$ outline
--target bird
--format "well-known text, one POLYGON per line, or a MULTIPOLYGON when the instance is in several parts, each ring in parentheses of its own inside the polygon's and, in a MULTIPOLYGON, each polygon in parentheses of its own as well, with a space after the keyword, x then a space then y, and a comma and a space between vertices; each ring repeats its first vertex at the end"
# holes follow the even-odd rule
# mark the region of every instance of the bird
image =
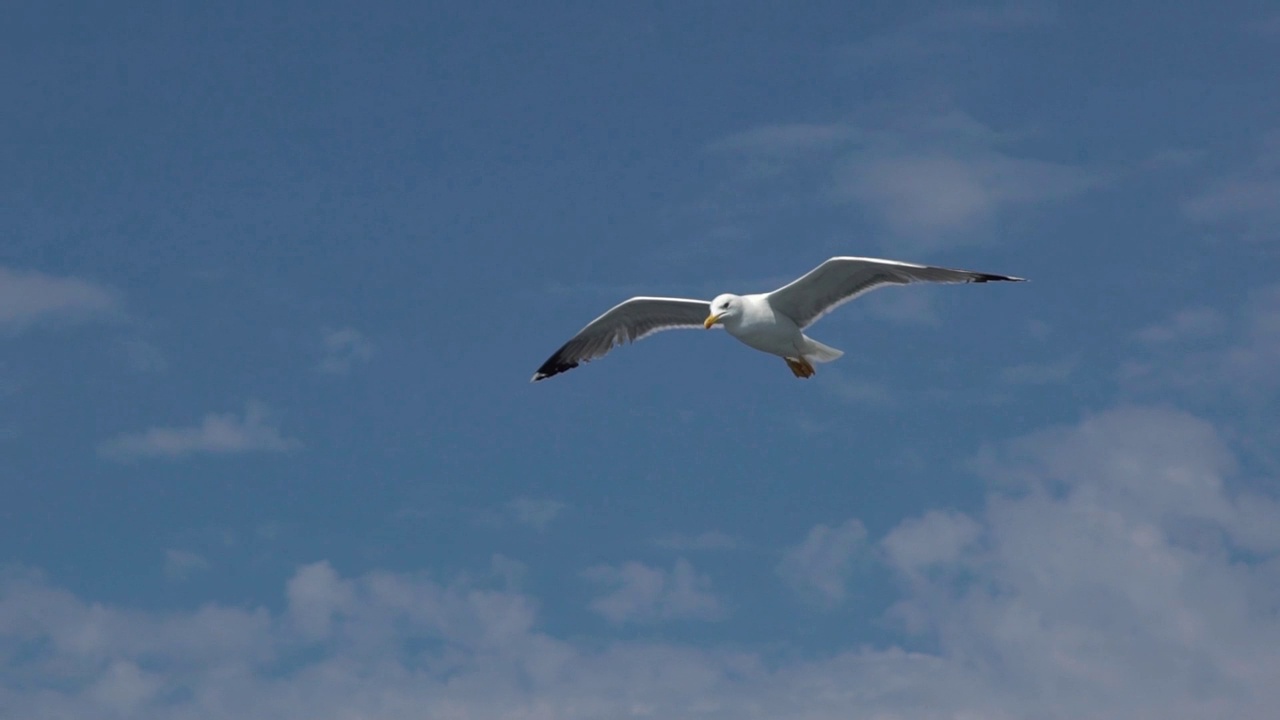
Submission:
POLYGON ((783 358, 795 378, 808 379, 817 374, 814 364, 834 361, 845 353, 806 336, 803 331, 835 308, 880 287, 918 283, 949 283, 1024 282, 1025 278, 915 264, 882 258, 838 256, 829 259, 799 278, 771 292, 742 295, 722 293, 710 301, 684 298, 637 296, 621 302, 583 327, 538 368, 530 382, 537 382, 565 372, 604 355, 617 346, 637 341, 664 330, 723 327, 729 334, 751 348, 783 358))

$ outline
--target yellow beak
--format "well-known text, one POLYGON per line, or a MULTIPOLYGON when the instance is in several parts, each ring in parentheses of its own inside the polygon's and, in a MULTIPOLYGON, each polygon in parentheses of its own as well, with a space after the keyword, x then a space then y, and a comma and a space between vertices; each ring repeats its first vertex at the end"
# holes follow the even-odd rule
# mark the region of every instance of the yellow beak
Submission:
POLYGON ((714 314, 709 315, 704 322, 704 328, 709 329, 719 321, 723 315, 723 313, 718 314, 714 314))

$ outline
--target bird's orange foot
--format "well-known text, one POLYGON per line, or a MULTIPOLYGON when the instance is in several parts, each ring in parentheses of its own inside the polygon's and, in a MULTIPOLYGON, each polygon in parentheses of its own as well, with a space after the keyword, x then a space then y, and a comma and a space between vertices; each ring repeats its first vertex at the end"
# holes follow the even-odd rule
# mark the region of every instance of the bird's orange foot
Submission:
POLYGON ((803 358, 794 358, 786 357, 784 359, 796 378, 806 379, 812 377, 816 372, 814 366, 803 358))

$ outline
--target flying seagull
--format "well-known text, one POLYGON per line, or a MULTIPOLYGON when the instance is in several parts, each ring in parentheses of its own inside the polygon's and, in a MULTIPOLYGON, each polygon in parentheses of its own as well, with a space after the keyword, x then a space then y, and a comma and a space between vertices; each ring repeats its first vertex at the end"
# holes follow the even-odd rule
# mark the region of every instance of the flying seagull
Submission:
POLYGON ((1021 282, 1024 278, 920 265, 885 259, 858 257, 832 257, 800 278, 772 292, 746 295, 720 294, 711 301, 677 298, 637 296, 622 302, 588 324, 540 366, 530 381, 536 382, 575 368, 580 364, 603 356, 616 346, 641 339, 664 330, 722 325, 730 335, 752 348, 782 357, 797 378, 809 378, 815 374, 814 362, 825 363, 839 358, 844 353, 805 336, 803 330, 837 307, 878 287, 922 282, 949 283, 1021 282))

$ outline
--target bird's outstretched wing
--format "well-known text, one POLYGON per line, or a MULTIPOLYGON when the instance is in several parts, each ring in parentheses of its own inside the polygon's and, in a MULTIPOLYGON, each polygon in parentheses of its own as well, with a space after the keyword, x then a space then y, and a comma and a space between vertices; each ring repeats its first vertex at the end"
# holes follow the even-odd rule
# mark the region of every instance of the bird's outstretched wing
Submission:
POLYGON ((920 265, 884 259, 857 257, 833 257, 798 279, 770 293, 766 297, 773 308, 794 320, 800 328, 805 328, 833 309, 871 290, 890 284, 907 284, 919 282, 960 283, 1003 281, 1021 282, 1024 278, 920 265))
POLYGON ((639 340, 659 331, 682 328, 701 328, 710 311, 710 301, 675 298, 651 297, 634 297, 617 305, 587 325, 550 357, 534 374, 531 381, 535 382, 574 368, 580 364, 603 356, 616 346, 639 340))

